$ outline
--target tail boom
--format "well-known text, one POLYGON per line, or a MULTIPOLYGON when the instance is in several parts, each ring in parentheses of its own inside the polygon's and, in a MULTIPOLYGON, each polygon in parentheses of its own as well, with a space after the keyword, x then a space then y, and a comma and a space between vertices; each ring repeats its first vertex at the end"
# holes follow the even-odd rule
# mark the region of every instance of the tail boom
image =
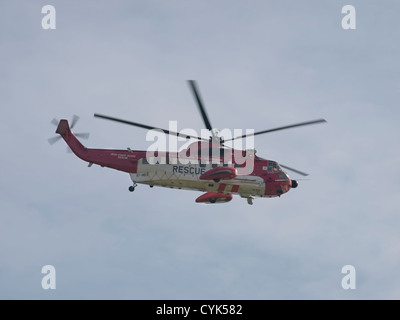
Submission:
POLYGON ((89 162, 89 164, 97 164, 103 167, 107 167, 130 173, 136 173, 138 161, 140 158, 145 157, 145 152, 141 151, 125 150, 97 149, 90 149, 85 147, 75 136, 72 132, 69 126, 68 121, 63 119, 59 122, 56 133, 60 134, 76 156, 85 161, 89 162))

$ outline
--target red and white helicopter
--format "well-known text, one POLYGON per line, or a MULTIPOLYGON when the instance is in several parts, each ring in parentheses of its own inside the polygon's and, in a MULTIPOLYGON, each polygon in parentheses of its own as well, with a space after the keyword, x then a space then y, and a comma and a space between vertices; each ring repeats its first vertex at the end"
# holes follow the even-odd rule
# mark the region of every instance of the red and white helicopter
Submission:
POLYGON ((150 130, 160 130, 166 134, 173 135, 177 137, 194 138, 198 140, 179 152, 156 152, 149 155, 148 151, 132 150, 91 149, 84 146, 76 137, 88 138, 88 134, 73 134, 71 130, 80 117, 74 116, 70 127, 68 121, 64 119, 58 121, 53 119, 52 123, 57 125, 56 133, 60 135, 47 140, 52 144, 62 137, 76 156, 89 163, 89 167, 95 164, 129 173, 134 185, 129 186, 129 191, 134 191, 137 184, 146 184, 151 187, 157 186, 206 192, 196 199, 196 203, 216 203, 229 202, 235 194, 247 199, 248 203, 252 204, 255 197, 278 197, 299 185, 296 180, 291 180, 283 168, 304 176, 309 175, 300 171, 257 156, 254 150, 240 150, 227 147, 224 143, 234 140, 276 131, 297 127, 326 122, 325 118, 252 133, 225 140, 218 136, 218 131, 214 130, 211 125, 198 91, 195 81, 189 79, 188 84, 191 89, 206 127, 211 133, 208 139, 196 136, 183 134, 138 123, 98 114, 94 114, 95 117, 106 119, 150 130))

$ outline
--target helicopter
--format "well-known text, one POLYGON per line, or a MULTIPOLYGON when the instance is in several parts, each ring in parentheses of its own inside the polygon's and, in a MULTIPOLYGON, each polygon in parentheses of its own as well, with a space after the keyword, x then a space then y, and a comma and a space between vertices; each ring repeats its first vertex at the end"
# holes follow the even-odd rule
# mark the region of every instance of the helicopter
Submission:
POLYGON ((303 176, 309 175, 298 170, 258 156, 254 149, 241 150, 226 146, 227 142, 251 137, 276 131, 292 128, 327 122, 324 118, 245 134, 227 139, 219 135, 218 130, 214 129, 211 124, 199 92, 196 80, 187 80, 188 84, 201 115, 205 126, 209 133, 209 137, 190 135, 95 113, 94 117, 134 126, 181 138, 197 140, 178 152, 133 150, 129 148, 125 150, 87 148, 76 137, 89 138, 87 133, 75 134, 71 131, 79 119, 75 114, 70 125, 66 119, 57 120, 53 118, 52 123, 57 126, 56 133, 60 135, 47 140, 51 144, 62 138, 77 157, 87 162, 90 168, 93 164, 129 173, 132 183, 128 188, 131 193, 140 184, 178 189, 205 192, 194 200, 198 203, 210 204, 231 202, 234 194, 246 199, 251 206, 255 198, 268 198, 279 197, 298 185, 297 180, 291 179, 283 168, 303 176))

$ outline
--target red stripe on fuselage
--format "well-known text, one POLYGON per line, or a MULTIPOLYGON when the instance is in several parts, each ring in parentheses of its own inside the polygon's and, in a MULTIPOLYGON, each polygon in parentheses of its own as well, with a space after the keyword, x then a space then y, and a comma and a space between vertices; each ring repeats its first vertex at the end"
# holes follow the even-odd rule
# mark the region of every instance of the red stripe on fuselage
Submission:
POLYGON ((223 192, 225 190, 226 184, 221 183, 218 188, 218 192, 223 192))

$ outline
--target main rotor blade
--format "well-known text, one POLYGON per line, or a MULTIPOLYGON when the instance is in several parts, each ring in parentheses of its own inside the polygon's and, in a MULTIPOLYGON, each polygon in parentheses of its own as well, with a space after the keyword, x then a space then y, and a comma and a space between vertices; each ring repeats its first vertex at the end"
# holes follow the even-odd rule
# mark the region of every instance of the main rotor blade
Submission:
POLYGON ((252 134, 249 134, 236 137, 231 139, 225 140, 223 141, 230 141, 232 140, 244 138, 248 136, 253 136, 267 133, 282 130, 297 127, 309 125, 314 124, 328 122, 324 119, 320 119, 316 120, 310 121, 290 125, 276 128, 262 131, 256 132, 252 134))
POLYGON ((281 164, 279 164, 280 166, 286 169, 294 172, 304 176, 308 176, 310 174, 305 173, 295 169, 285 166, 281 164))
POLYGON ((190 137, 198 140, 209 141, 208 139, 203 138, 186 134, 183 134, 175 132, 160 128, 150 126, 138 123, 125 120, 112 117, 99 114, 94 114, 94 117, 96 117, 104 119, 122 123, 150 130, 161 130, 167 134, 178 136, 186 138, 190 137))
POLYGON ((209 120, 205 110, 204 105, 200 97, 199 91, 197 87, 196 82, 193 80, 188 80, 188 83, 191 89, 196 101, 203 119, 205 125, 208 130, 210 130, 213 128, 212 127, 209 120))

